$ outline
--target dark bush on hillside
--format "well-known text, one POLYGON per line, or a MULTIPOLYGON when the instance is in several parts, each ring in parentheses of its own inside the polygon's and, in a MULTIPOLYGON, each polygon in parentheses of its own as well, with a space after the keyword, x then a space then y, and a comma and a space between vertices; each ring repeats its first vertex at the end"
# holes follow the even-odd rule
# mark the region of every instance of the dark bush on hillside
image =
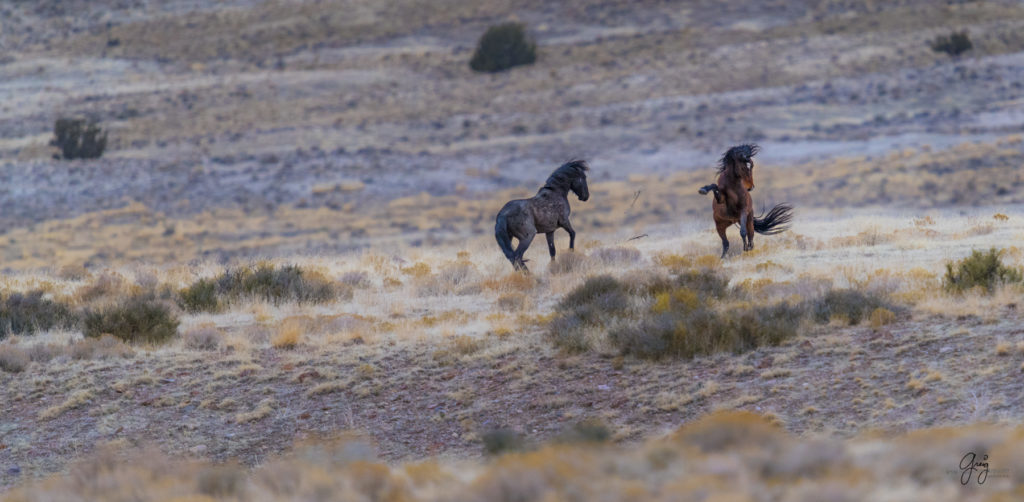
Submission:
POLYGON ((754 307, 741 303, 732 308, 724 308, 718 304, 729 297, 728 280, 720 271, 709 269, 684 270, 675 276, 658 275, 638 276, 623 280, 607 276, 592 277, 565 296, 556 308, 556 315, 548 325, 549 338, 560 348, 574 353, 592 348, 595 331, 605 330, 609 343, 623 354, 650 359, 669 357, 687 358, 724 351, 740 352, 764 345, 776 345, 797 332, 801 320, 806 317, 806 309, 784 303, 767 307, 754 307))
POLYGON ((966 30, 961 32, 954 32, 948 35, 939 36, 932 40, 929 44, 933 51, 939 52, 943 52, 951 56, 957 56, 973 48, 973 45, 966 30))
POLYGON ((159 344, 169 341, 176 335, 179 321, 168 306, 150 297, 139 296, 129 299, 123 304, 96 311, 87 311, 84 320, 84 336, 89 337, 99 337, 104 334, 110 334, 128 343, 142 343, 159 344))
POLYGON ((79 316, 66 305, 44 298, 42 291, 35 291, 24 294, 20 293, 13 293, 0 300, 0 340, 10 334, 28 334, 58 328, 70 329, 78 325, 79 316))
POLYGON ((217 289, 217 282, 209 279, 201 279, 182 289, 179 293, 179 299, 178 304, 184 310, 191 313, 204 312, 212 312, 220 310, 221 307, 217 289))
POLYGON ((102 131, 98 125, 94 122, 78 118, 60 118, 55 121, 54 136, 50 144, 61 150, 61 158, 68 160, 75 159, 91 159, 101 157, 107 144, 107 133, 102 131))
POLYGON ((521 434, 514 430, 509 428, 501 428, 482 433, 481 438, 485 453, 492 455, 499 455, 505 453, 523 450, 525 446, 525 440, 521 434))
POLYGON ((812 307, 815 320, 820 323, 827 323, 833 318, 845 319, 851 325, 856 325, 866 318, 877 308, 883 308, 897 312, 899 308, 878 295, 868 294, 859 290, 847 289, 829 290, 822 298, 813 302, 812 307))
POLYGON ((339 298, 351 298, 353 294, 351 287, 345 284, 336 284, 319 273, 307 271, 298 266, 288 265, 277 267, 267 264, 261 264, 254 267, 242 267, 228 270, 220 276, 213 279, 200 279, 179 292, 178 304, 188 312, 215 311, 220 309, 228 302, 245 298, 262 300, 276 304, 289 301, 300 303, 322 303, 339 298))
POLYGON ((1022 282, 1022 275, 1020 270, 1005 266, 1001 261, 1002 251, 992 248, 986 252, 974 250, 970 256, 958 262, 946 264, 946 273, 943 281, 945 289, 950 292, 961 293, 976 287, 981 288, 990 293, 999 285, 1022 282))
POLYGON ((490 27, 480 38, 476 49, 469 63, 472 70, 479 72, 498 72, 517 66, 531 64, 536 61, 536 44, 527 36, 524 24, 511 22, 490 27))
POLYGON ((768 307, 742 307, 720 311, 708 305, 699 303, 691 306, 677 304, 671 309, 643 319, 638 323, 631 323, 608 332, 610 340, 623 354, 649 359, 660 359, 666 357, 689 358, 721 352, 745 352, 761 346, 774 346, 795 335, 805 314, 803 309, 784 303, 768 307))

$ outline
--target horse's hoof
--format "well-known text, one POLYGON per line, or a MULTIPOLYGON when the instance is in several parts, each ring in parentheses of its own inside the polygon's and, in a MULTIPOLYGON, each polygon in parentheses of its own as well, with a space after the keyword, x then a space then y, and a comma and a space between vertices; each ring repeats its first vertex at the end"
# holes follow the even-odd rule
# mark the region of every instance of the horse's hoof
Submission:
POLYGON ((701 195, 706 195, 708 192, 709 191, 705 188, 702 188, 698 190, 701 195))

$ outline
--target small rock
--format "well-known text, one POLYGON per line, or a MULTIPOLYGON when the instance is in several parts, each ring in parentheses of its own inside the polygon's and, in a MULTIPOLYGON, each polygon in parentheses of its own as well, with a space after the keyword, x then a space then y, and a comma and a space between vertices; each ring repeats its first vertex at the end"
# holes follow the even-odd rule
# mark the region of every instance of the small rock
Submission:
POLYGON ((951 351, 954 349, 950 346, 944 346, 939 349, 939 353, 946 353, 951 351))
POLYGON ((15 465, 8 468, 6 472, 10 475, 18 475, 22 472, 19 466, 15 465))
POLYGON ((601 384, 597 386, 597 389, 602 391, 606 391, 610 390, 610 386, 603 384, 601 384))
POLYGON ((200 455, 204 454, 207 450, 208 449, 206 445, 204 444, 200 444, 189 448, 189 452, 195 455, 200 455))

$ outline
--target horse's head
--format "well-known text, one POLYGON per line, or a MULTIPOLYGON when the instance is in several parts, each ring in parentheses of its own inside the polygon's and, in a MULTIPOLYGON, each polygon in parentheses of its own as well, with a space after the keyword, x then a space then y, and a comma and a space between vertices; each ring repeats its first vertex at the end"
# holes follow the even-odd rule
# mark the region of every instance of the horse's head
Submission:
POLYGON ((586 173, 590 168, 584 160, 573 160, 564 164, 554 171, 547 181, 545 187, 554 189, 566 194, 569 190, 576 194, 580 201, 587 201, 589 198, 589 191, 586 178, 586 173))
POLYGON ((755 186, 753 178, 753 173, 754 165, 752 159, 747 161, 744 165, 740 167, 740 177, 742 181, 744 187, 748 192, 753 190, 755 186))
POLYGON ((586 175, 584 171, 580 170, 579 176, 573 179, 570 185, 572 192, 576 194, 580 201, 587 201, 589 198, 589 190, 586 175))
POLYGON ((745 144, 730 148, 723 156, 721 160, 719 172, 726 172, 734 178, 740 180, 744 189, 751 192, 754 188, 753 173, 754 167, 753 158, 759 150, 759 146, 752 144, 745 144))

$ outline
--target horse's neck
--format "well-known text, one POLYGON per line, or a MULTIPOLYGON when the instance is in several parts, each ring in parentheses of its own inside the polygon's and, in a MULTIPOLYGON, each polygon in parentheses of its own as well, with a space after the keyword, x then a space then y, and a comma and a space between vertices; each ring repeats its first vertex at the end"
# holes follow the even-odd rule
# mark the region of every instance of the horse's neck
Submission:
POLYGON ((546 190, 563 197, 567 197, 568 192, 568 188, 561 188, 547 184, 538 191, 538 196, 546 190))
POLYGON ((731 174, 727 172, 724 172, 719 175, 717 183, 720 189, 734 189, 739 186, 740 188, 742 185, 742 180, 738 177, 731 174))

